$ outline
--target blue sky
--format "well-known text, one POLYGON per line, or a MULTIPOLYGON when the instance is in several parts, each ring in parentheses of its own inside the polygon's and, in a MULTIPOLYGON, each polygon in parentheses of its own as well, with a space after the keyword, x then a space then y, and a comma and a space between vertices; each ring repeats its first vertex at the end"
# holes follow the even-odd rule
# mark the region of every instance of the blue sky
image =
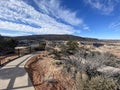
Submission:
POLYGON ((79 36, 96 38, 103 39, 120 39, 120 0, 0 0, 0 33, 1 35, 10 36, 32 35, 47 34, 70 34, 79 36))

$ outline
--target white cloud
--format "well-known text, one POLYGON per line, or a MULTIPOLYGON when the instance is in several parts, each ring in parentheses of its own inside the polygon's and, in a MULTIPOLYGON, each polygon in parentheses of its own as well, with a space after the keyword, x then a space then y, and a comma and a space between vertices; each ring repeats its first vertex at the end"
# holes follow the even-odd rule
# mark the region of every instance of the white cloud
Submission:
POLYGON ((12 31, 16 31, 27 32, 25 33, 29 32, 39 34, 66 34, 64 33, 70 34, 74 33, 74 29, 73 31, 72 27, 59 25, 57 26, 53 26, 48 24, 47 26, 47 24, 42 26, 45 26, 42 28, 35 28, 27 25, 14 23, 5 21, 1 21, 0 19, 0 28, 2 29, 6 29, 7 30, 8 29, 12 31))
MULTIPOLYGON (((74 29, 74 26, 79 25, 84 27, 84 25, 83 21, 80 19, 76 17, 76 12, 73 12, 67 9, 65 9, 62 7, 60 7, 60 2, 53 0, 45 0, 37 1, 39 0, 34 0, 36 3, 39 2, 39 9, 43 10, 42 11, 38 11, 32 6, 24 2, 24 0, 0 0, 0 29, 12 31, 16 31, 21 32, 20 34, 23 35, 29 33, 33 34, 73 34, 78 31, 74 29), (67 24, 63 24, 65 23, 59 22, 55 19, 57 18, 63 20, 63 21, 69 23, 67 24), (22 31, 23 32, 25 33, 23 34, 22 31), (53 15, 55 16, 50 16, 53 15), (55 18, 52 17, 57 17, 55 18), (40 3, 41 2, 43 3, 40 3), (57 13, 54 13, 55 12, 57 13)), ((87 24, 85 27, 88 27, 87 24)), ((87 28, 82 28, 85 29, 87 28)), ((2 33, 1 31, 0 33, 2 33)), ((9 35, 8 33, 7 35, 9 35)), ((13 35, 15 35, 14 33, 13 35)), ((17 33, 16 35, 18 35, 17 33)), ((10 34, 11 36, 11 33, 10 34)))
POLYGON ((0 19, 3 19, 1 20, 0 21, 0 28, 2 29, 19 31, 30 32, 38 34, 63 34, 67 33, 65 34, 70 34, 74 33, 74 31, 73 27, 64 24, 56 21, 55 19, 50 17, 50 16, 43 14, 42 13, 37 11, 32 7, 24 2, 20 0, 4 0, 6 1, 1 0, 0 3, 0 19), (41 27, 42 28, 38 28, 30 26, 32 24, 34 24, 41 27), (6 20, 8 21, 5 21, 6 20))
POLYGON ((120 31, 120 19, 117 20, 111 23, 108 27, 110 30, 120 31))
POLYGON ((6 36, 20 36, 29 35, 33 35, 31 34, 22 32, 16 33, 10 33, 6 32, 8 33, 4 32, 0 32, 1 35, 6 36))
POLYGON ((120 2, 119 0, 86 0, 85 2, 91 6, 91 7, 96 9, 100 11, 101 11, 102 14, 106 14, 107 15, 111 14, 114 10, 115 6, 120 2))
POLYGON ((82 19, 77 18, 76 15, 77 13, 65 8, 66 7, 61 6, 60 4, 60 0, 34 0, 40 9, 40 10, 49 15, 53 15, 51 16, 58 18, 56 19, 60 19, 68 23, 68 24, 75 25, 79 25, 83 23, 82 19))
POLYGON ((90 28, 85 24, 83 24, 83 29, 86 30, 90 30, 90 28))

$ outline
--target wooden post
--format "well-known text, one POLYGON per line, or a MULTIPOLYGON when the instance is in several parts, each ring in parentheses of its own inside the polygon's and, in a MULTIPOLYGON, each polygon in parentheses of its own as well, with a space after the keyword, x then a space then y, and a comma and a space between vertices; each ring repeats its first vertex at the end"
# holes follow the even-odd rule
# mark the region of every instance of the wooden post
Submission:
POLYGON ((20 56, 20 49, 18 49, 18 56, 20 56))

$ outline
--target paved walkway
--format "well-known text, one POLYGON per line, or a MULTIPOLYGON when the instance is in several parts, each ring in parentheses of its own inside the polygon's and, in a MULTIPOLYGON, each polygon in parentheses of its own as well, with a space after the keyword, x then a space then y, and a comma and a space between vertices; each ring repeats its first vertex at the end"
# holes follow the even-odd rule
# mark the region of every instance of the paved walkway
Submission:
POLYGON ((34 88, 28 75, 25 69, 24 68, 25 63, 29 60, 29 58, 33 56, 32 54, 28 54, 30 55, 26 55, 15 60, 6 65, 0 69, 0 90, 34 90, 34 88))

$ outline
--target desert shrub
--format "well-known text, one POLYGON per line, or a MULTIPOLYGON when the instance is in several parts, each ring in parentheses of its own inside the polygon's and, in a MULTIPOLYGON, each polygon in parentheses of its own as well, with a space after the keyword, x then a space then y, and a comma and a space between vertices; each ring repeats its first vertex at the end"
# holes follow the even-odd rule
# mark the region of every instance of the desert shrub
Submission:
POLYGON ((80 49, 76 51, 77 52, 72 55, 66 55, 65 65, 66 63, 66 65, 70 64, 72 66, 76 68, 76 70, 82 73, 82 72, 86 72, 86 73, 88 76, 90 80, 91 78, 96 76, 101 75, 101 73, 97 71, 97 69, 104 65, 107 65, 105 64, 106 60, 109 64, 110 61, 108 60, 112 60, 116 58, 112 56, 114 55, 112 55, 108 53, 101 53, 97 51, 93 51, 87 50, 83 48, 80 48, 80 49))
POLYGON ((120 73, 118 72, 114 73, 110 76, 115 80, 116 80, 119 85, 119 89, 120 87, 120 73))
POLYGON ((60 59, 61 55, 61 52, 57 50, 54 50, 53 54, 54 54, 56 59, 60 59))
MULTIPOLYGON (((76 72, 74 73, 73 72, 71 69, 71 67, 75 67, 76 71, 78 72, 80 72, 81 75, 80 75, 80 80, 83 80, 83 76, 81 76, 84 72, 86 75, 87 73, 88 79, 89 80, 91 80, 95 77, 99 77, 97 76, 104 75, 98 71, 98 67, 99 68, 104 65, 105 65, 106 60, 108 62, 110 61, 108 60, 113 60, 117 58, 115 57, 111 54, 107 53, 103 53, 96 51, 91 51, 83 48, 79 48, 79 50, 77 50, 74 54, 70 55, 69 54, 67 55, 66 53, 66 56, 64 60, 65 65, 64 70, 66 73, 67 71, 69 75, 72 74, 73 74, 74 77, 74 74, 76 74, 76 72)), ((101 89, 97 89, 99 88, 95 89, 94 88, 92 89, 84 89, 87 90, 103 90, 101 89)), ((105 90, 115 90, 113 89, 102 89, 105 90)), ((120 80, 116 80, 119 82, 120 80)), ((119 76, 118 74, 117 77, 119 76)), ((117 79, 119 79, 118 77, 117 79)))
POLYGON ((68 40, 67 44, 65 43, 61 43, 57 46, 60 50, 55 49, 55 47, 53 47, 51 54, 54 54, 55 55, 57 59, 62 59, 60 58, 68 56, 72 54, 73 54, 73 51, 74 53, 77 49, 76 50, 77 46, 76 48, 74 44, 73 46, 73 43, 69 41, 68 40), (73 47, 74 47, 74 48, 73 49, 73 47))
POLYGON ((86 66, 85 70, 86 68, 86 74, 87 74, 89 79, 91 79, 91 78, 99 75, 102 74, 97 71, 97 67, 91 68, 91 66, 86 66))
POLYGON ((56 45, 54 42, 47 42, 46 45, 45 49, 47 49, 45 50, 49 52, 50 50, 50 52, 53 51, 56 45))
POLYGON ((40 51, 40 48, 38 47, 34 47, 34 51, 40 51))
POLYGON ((52 49, 48 51, 50 56, 52 55, 53 57, 51 58, 58 59, 60 60, 61 58, 61 52, 53 48, 54 49, 52 49))
POLYGON ((52 43, 46 45, 46 51, 48 51, 49 55, 54 55, 55 60, 56 59, 60 59, 61 55, 61 50, 59 49, 62 49, 58 47, 56 43, 52 42, 52 43))
POLYGON ((110 61, 111 60, 107 61, 104 63, 107 67, 108 66, 116 67, 116 63, 117 64, 114 60, 110 61))
POLYGON ((101 57, 101 55, 104 55, 97 51, 89 51, 91 50, 88 51, 84 53, 84 57, 83 58, 90 60, 95 59, 99 57, 101 57))
POLYGON ((5 40, 8 42, 5 44, 8 44, 8 46, 14 49, 14 47, 16 47, 18 43, 18 41, 13 39, 12 39, 5 40))
POLYGON ((53 55, 54 53, 54 48, 52 48, 48 50, 47 48, 47 51, 49 55, 53 55))
POLYGON ((79 74, 80 75, 76 75, 76 90, 83 90, 84 88, 84 82, 86 81, 81 80, 81 75, 79 74))
POLYGON ((102 77, 100 76, 99 76, 92 78, 92 79, 84 84, 84 89, 82 90, 117 90, 118 87, 116 81, 112 80, 114 79, 102 77))
POLYGON ((67 56, 65 60, 64 58, 64 61, 63 61, 65 65, 64 67, 64 71, 67 73, 69 73, 72 77, 73 75, 73 78, 78 71, 81 75, 81 77, 79 78, 83 79, 82 75, 85 70, 85 66, 84 62, 85 64, 85 59, 82 58, 79 54, 79 52, 78 52, 73 55, 67 56), (73 68, 74 68, 74 70, 70 69, 73 68))
POLYGON ((59 60, 53 60, 52 63, 54 65, 61 65, 63 63, 59 60))
POLYGON ((66 45, 67 45, 67 49, 66 47, 68 53, 71 54, 73 54, 78 48, 79 47, 77 42, 75 41, 68 41, 66 45))
POLYGON ((104 45, 105 44, 99 43, 93 43, 93 46, 98 47, 100 47, 104 45))
POLYGON ((16 40, 12 39, 4 39, 0 41, 0 48, 13 48, 18 45, 17 44, 18 42, 16 40))
POLYGON ((90 60, 95 59, 99 57, 104 57, 101 55, 105 55, 103 54, 98 51, 90 51, 92 50, 84 47, 79 47, 81 48, 77 49, 78 50, 74 53, 79 53, 79 56, 85 59, 90 60))
POLYGON ((91 52, 93 53, 89 55, 89 59, 88 57, 84 60, 86 60, 85 67, 85 71, 87 74, 90 80, 93 76, 94 77, 100 75, 100 74, 97 70, 98 68, 104 65, 104 63, 106 56, 103 56, 105 55, 98 52, 91 52), (96 53, 96 54, 95 55, 95 53, 96 53))
POLYGON ((5 53, 7 54, 11 54, 15 53, 15 50, 13 49, 9 50, 5 53))
POLYGON ((11 38, 7 38, 1 37, 0 40, 0 54, 4 54, 2 55, 6 54, 10 54, 14 53, 14 47, 16 47, 18 43, 18 41, 11 38))
POLYGON ((46 42, 42 41, 44 42, 40 42, 39 45, 39 50, 45 50, 46 42))
POLYGON ((104 54, 109 58, 106 59, 104 63, 106 66, 110 66, 114 67, 119 68, 119 64, 120 58, 117 57, 111 54, 107 53, 104 54))
POLYGON ((59 43, 59 48, 61 48, 61 52, 64 53, 66 53, 67 45, 63 43, 61 43, 60 45, 59 43))

